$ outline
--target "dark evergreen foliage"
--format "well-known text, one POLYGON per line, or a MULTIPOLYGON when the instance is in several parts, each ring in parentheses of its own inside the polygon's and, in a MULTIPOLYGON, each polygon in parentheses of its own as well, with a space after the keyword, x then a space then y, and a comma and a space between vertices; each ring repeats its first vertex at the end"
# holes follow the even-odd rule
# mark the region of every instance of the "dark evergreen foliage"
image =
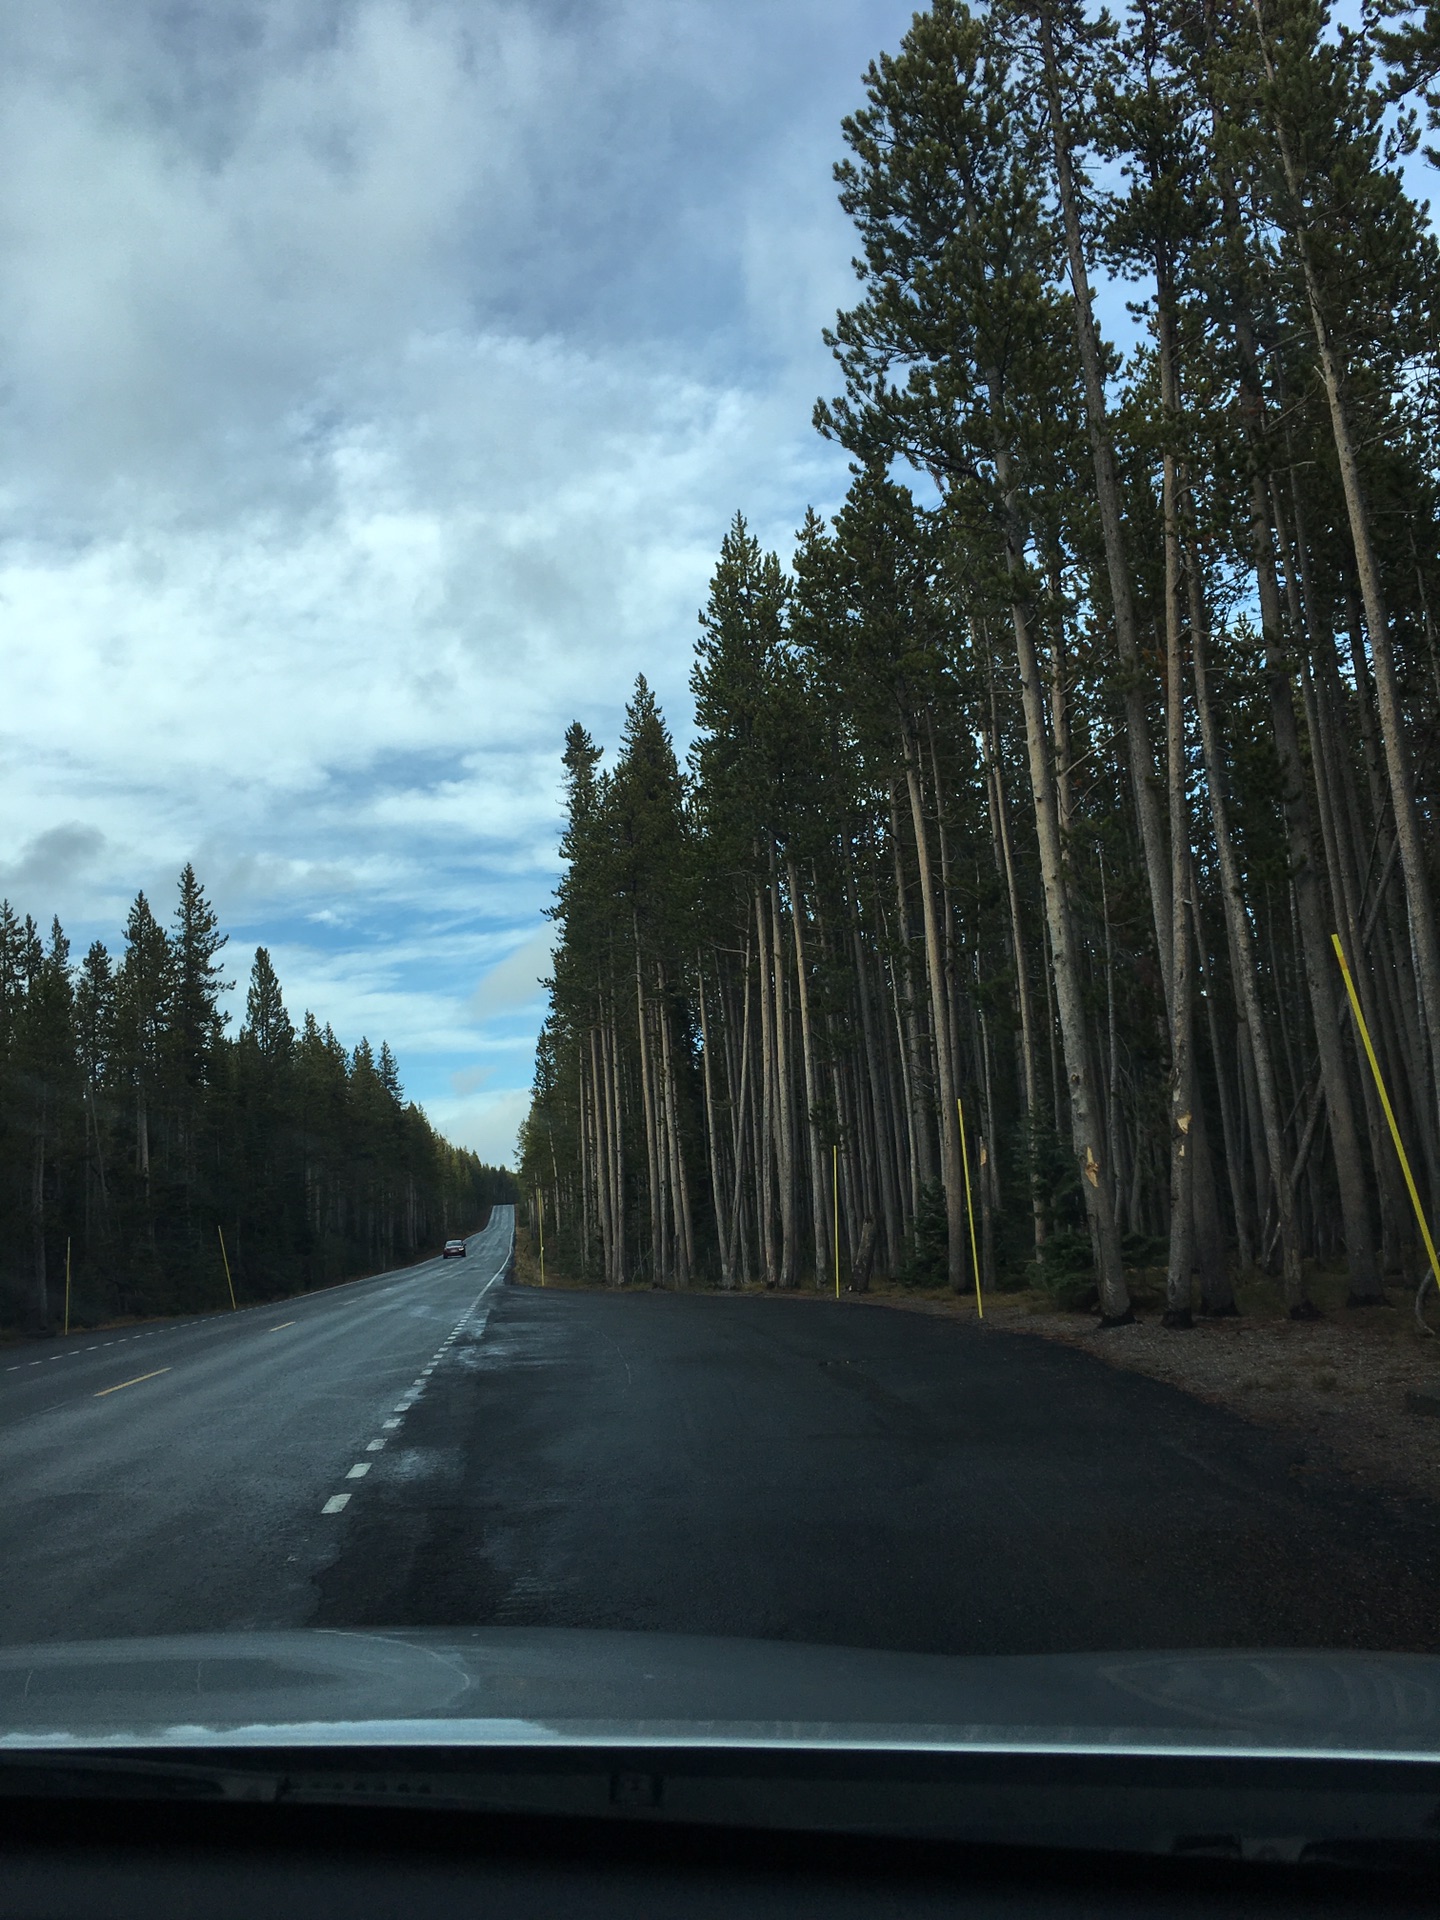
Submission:
POLYGON ((828 333, 843 387, 814 417, 852 455, 852 485, 832 524, 808 514, 788 570, 736 519, 720 550, 692 673, 698 735, 683 778, 643 682, 613 770, 578 727, 567 742, 570 801, 551 1017, 542 1039, 521 1177, 558 1261, 611 1282, 830 1283, 837 1213, 844 1274, 970 1285, 970 1225, 990 1282, 1027 1278, 1122 1321, 1136 1270, 1167 1261, 1166 1324, 1233 1310, 1235 1275, 1274 1272, 1290 1313, 1307 1316, 1313 1263, 1345 1261, 1356 1304, 1419 1277, 1421 1242, 1330 940, 1341 938, 1431 1223, 1440 1213, 1440 663, 1432 612, 1440 582, 1440 251, 1397 166, 1419 139, 1406 91, 1436 113, 1436 9, 1393 4, 1379 37, 1335 26, 1318 0, 1132 0, 1119 21, 1062 0, 935 1, 869 72, 836 179, 859 236, 858 299, 828 333), (1124 363, 1095 324, 1090 289, 1101 270, 1129 280, 1146 336, 1124 363), (931 478, 938 504, 921 507, 905 480, 931 478))
POLYGON ((243 1026, 232 1039, 225 1034, 223 935, 192 867, 182 872, 172 931, 161 927, 142 893, 130 911, 119 965, 97 941, 75 967, 58 920, 47 940, 0 902, 0 1326, 52 1329, 64 1319, 68 1247, 72 1326, 111 1317, 203 1310, 229 1302, 221 1236, 238 1300, 257 1300, 289 1294, 404 1261, 482 1223, 491 1204, 513 1198, 513 1178, 440 1139, 420 1109, 404 1099, 393 1054, 363 1041, 351 1054, 307 1012, 297 1035, 267 950, 254 954, 243 1026))

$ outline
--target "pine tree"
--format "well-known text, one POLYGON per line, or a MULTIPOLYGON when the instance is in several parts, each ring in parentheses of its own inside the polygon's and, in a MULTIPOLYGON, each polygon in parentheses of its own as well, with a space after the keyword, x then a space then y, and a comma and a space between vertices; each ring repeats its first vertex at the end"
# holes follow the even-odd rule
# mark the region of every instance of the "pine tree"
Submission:
POLYGON ((643 857, 625 745, 610 777, 589 734, 572 728, 553 990, 522 1154, 526 1188, 610 1280, 669 1271, 666 1236, 680 1233, 669 1141, 699 1141, 695 1262, 725 1284, 786 1284, 829 1257, 833 1207, 853 1285, 888 1273, 958 1279, 958 1101, 976 1162, 983 1272, 1077 1299, 1093 1279, 1103 1319, 1127 1317, 1125 1267, 1168 1257, 1167 1323, 1234 1308, 1234 1282, 1277 1271, 1288 1311, 1313 1313, 1304 1263, 1347 1264, 1355 1305, 1413 1270, 1417 1244, 1367 1057, 1341 1000, 1329 936, 1340 931, 1403 1136, 1440 1204, 1440 1137, 1428 925, 1436 886, 1440 716, 1440 470, 1434 457, 1437 250, 1396 169, 1414 128, 1384 118, 1395 86, 1434 90, 1433 20, 1400 7, 1390 93, 1374 82, 1368 39, 1335 28, 1315 0, 1255 0, 1231 9, 1133 0, 1118 23, 1057 0, 937 1, 869 71, 837 179, 860 236, 860 297, 828 334, 845 390, 814 417, 854 458, 850 489, 832 524, 808 513, 788 573, 736 517, 720 546, 692 674, 697 727, 684 794, 640 815, 673 837, 673 858, 643 857), (1101 270, 1131 281, 1144 337, 1124 362, 1096 327, 1090 288, 1101 270), (918 469, 940 498, 923 511, 905 484, 918 469))
POLYGON ((288 1062, 293 1052, 295 1037, 293 1024, 285 1007, 281 988, 268 951, 260 946, 255 953, 247 995, 245 1026, 266 1066, 272 1070, 288 1062))
POLYGON ((1036 133, 1011 82, 1007 50, 985 20, 952 0, 938 0, 929 14, 917 16, 897 58, 869 70, 869 106, 844 124, 855 158, 837 169, 842 203, 855 218, 863 241, 866 298, 827 335, 846 378, 847 396, 817 410, 816 421, 860 458, 905 456, 938 476, 958 515, 988 514, 997 530, 993 600, 1005 608, 1015 641, 1073 1134, 1101 1295, 1111 1322, 1129 1318, 1080 966, 1033 616, 1027 465, 1043 464, 1052 424, 1066 413, 1059 386, 1068 376, 1061 307, 1053 295, 1056 243, 1037 203, 1036 133))

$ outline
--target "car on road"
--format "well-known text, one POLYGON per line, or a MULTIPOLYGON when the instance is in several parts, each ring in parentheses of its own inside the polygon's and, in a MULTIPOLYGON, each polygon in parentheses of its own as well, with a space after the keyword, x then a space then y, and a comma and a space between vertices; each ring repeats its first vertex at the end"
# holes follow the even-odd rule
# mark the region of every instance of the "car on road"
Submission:
POLYGON ((459 1257, 465 1257, 467 1253, 466 1241, 462 1238, 453 1238, 446 1241, 442 1253, 442 1258, 459 1257))

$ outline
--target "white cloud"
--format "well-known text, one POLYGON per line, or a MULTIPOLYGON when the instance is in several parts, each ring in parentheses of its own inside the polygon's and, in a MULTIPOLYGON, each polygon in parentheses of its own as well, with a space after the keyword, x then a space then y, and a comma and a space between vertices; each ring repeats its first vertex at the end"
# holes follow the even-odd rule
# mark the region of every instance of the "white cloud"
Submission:
POLYGON ((833 382, 817 333, 849 291, 849 238, 828 175, 865 61, 908 25, 909 7, 886 0, 596 0, 227 0, 196 10, 151 1, 53 0, 0 16, 0 611, 6 635, 6 701, 0 724, 0 882, 41 921, 58 909, 75 939, 114 938, 137 887, 167 905, 177 868, 193 858, 233 934, 238 998, 253 945, 271 946, 292 1007, 311 1005, 347 1039, 388 1037, 426 1104, 495 1141, 526 1080, 549 936, 527 938, 553 888, 562 730, 577 715, 609 742, 636 672, 648 674, 683 741, 694 620, 724 528, 738 506, 773 544, 843 487, 844 461, 809 432, 810 402, 833 382), (495 1082, 460 1096, 452 1077, 475 1066, 476 1024, 495 1082))
POLYGON ((533 934, 503 960, 488 971, 467 1002, 467 1010, 474 1019, 484 1021, 499 1015, 522 1012, 532 1008, 544 998, 540 982, 548 976, 552 962, 553 933, 548 927, 533 934))
POLYGON ((451 1089, 457 1098, 468 1097, 487 1084, 495 1076, 496 1066, 492 1063, 478 1065, 451 1073, 451 1089))
POLYGON ((491 1165, 513 1165, 516 1157, 516 1138, 529 1106, 529 1093, 523 1088, 511 1088, 485 1096, 466 1098, 436 1098, 425 1101, 426 1112, 432 1123, 455 1144, 469 1148, 491 1165))

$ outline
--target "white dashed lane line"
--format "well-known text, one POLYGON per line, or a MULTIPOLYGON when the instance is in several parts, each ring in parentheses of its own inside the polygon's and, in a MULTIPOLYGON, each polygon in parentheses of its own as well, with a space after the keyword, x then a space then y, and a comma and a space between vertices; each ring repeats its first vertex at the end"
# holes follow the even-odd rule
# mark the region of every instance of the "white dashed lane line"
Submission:
MULTIPOLYGON (((404 1417, 421 1398, 426 1384, 452 1344, 463 1330, 475 1307, 506 1270, 507 1260, 480 1291, 471 1307, 441 1344, 430 1364, 421 1371, 411 1387, 394 1407, 391 1416, 381 1422, 382 1435, 367 1442, 366 1451, 372 1453, 382 1451, 387 1444, 383 1433, 398 1430, 404 1417)), ((330 1496, 321 1506, 321 1515, 336 1514, 344 1510, 352 1496, 347 1492, 330 1496)), ((373 1462, 365 1461, 354 1464, 345 1476, 347 1480, 360 1480, 368 1473, 373 1462)))

